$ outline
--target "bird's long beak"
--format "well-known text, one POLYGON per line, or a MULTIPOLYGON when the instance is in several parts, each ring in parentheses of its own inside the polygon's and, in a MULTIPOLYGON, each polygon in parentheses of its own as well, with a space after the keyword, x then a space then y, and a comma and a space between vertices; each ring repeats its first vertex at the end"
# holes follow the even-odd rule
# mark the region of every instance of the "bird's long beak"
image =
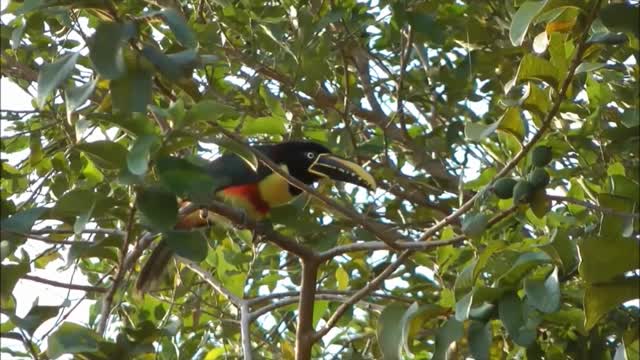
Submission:
POLYGON ((350 183, 367 188, 371 190, 376 189, 376 183, 372 175, 365 171, 362 167, 357 164, 330 154, 319 154, 314 163, 309 167, 308 171, 319 176, 326 177, 331 179, 350 183))

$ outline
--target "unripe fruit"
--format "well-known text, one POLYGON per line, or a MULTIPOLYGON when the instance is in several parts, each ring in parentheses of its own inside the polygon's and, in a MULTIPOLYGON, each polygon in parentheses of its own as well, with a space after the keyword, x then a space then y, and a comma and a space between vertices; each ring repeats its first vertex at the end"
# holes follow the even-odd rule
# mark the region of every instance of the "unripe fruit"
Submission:
POLYGON ((552 152, 550 147, 546 146, 538 146, 532 150, 531 156, 532 164, 537 167, 543 167, 550 163, 552 159, 552 152))
POLYGON ((536 168, 529 173, 528 180, 535 189, 540 189, 546 187, 550 181, 550 177, 547 171, 543 168, 536 168))
POLYGON ((525 180, 521 180, 516 183, 513 192, 513 198, 515 203, 525 203, 529 201, 535 189, 529 181, 525 180))
POLYGON ((500 178, 495 182, 493 186, 493 190, 497 197, 501 199, 508 199, 512 197, 514 188, 517 182, 515 179, 509 178, 500 178))

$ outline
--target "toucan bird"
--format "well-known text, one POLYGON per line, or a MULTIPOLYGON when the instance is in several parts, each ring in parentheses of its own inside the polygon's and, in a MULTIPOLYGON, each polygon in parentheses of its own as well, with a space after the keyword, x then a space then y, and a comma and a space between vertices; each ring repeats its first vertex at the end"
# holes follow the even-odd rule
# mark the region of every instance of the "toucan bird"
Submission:
MULTIPOLYGON (((248 217, 257 220, 261 220, 267 217, 270 209, 290 202, 303 191, 288 183, 285 178, 275 173, 261 163, 255 170, 236 154, 226 154, 207 164, 205 172, 214 177, 224 176, 229 179, 224 185, 212 190, 219 198, 233 206, 243 209, 248 217)), ((308 185, 312 184, 322 178, 328 178, 357 185, 371 189, 377 187, 374 178, 357 164, 331 154, 328 148, 318 143, 305 141, 291 141, 268 145, 258 145, 254 147, 280 166, 287 173, 308 185)), ((162 239, 150 255, 142 269, 136 283, 136 291, 143 294, 161 276, 173 255, 172 249, 162 239)), ((197 212, 183 216, 174 227, 179 230, 185 230, 207 225, 208 218, 197 212)))

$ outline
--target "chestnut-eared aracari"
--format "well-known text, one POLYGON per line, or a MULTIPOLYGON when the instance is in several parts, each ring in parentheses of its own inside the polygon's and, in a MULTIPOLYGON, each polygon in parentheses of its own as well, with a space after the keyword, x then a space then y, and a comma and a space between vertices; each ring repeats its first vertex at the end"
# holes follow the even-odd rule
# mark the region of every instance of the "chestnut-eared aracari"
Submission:
MULTIPOLYGON (((261 162, 256 170, 236 154, 226 154, 207 164, 205 172, 213 177, 225 177, 230 180, 223 185, 213 190, 217 197, 235 207, 241 208, 252 219, 261 220, 267 217, 270 209, 288 203, 301 193, 300 189, 288 183, 285 178, 273 172, 261 162)), ((376 183, 372 176, 357 164, 331 154, 330 150, 324 146, 314 142, 302 141, 290 141, 271 145, 258 145, 253 147, 268 157, 290 175, 309 185, 323 178, 328 178, 357 185, 371 189, 375 189, 376 183)), ((136 283, 136 291, 143 294, 162 274, 174 254, 171 249, 162 239, 150 255, 142 269, 136 283)), ((197 211, 183 216, 175 227, 179 231, 207 225, 208 217, 197 211)), ((189 203, 184 202, 182 207, 189 203)))

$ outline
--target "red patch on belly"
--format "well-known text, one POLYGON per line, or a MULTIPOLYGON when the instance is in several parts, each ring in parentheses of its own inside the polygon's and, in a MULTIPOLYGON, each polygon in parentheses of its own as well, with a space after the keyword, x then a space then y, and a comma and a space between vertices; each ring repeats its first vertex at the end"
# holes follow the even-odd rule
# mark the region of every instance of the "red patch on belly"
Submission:
POLYGON ((244 199, 249 202, 253 206, 255 211, 263 215, 266 215, 270 209, 269 205, 263 200, 260 194, 257 184, 249 184, 245 185, 240 185, 228 187, 220 191, 227 197, 234 198, 239 198, 244 199))

